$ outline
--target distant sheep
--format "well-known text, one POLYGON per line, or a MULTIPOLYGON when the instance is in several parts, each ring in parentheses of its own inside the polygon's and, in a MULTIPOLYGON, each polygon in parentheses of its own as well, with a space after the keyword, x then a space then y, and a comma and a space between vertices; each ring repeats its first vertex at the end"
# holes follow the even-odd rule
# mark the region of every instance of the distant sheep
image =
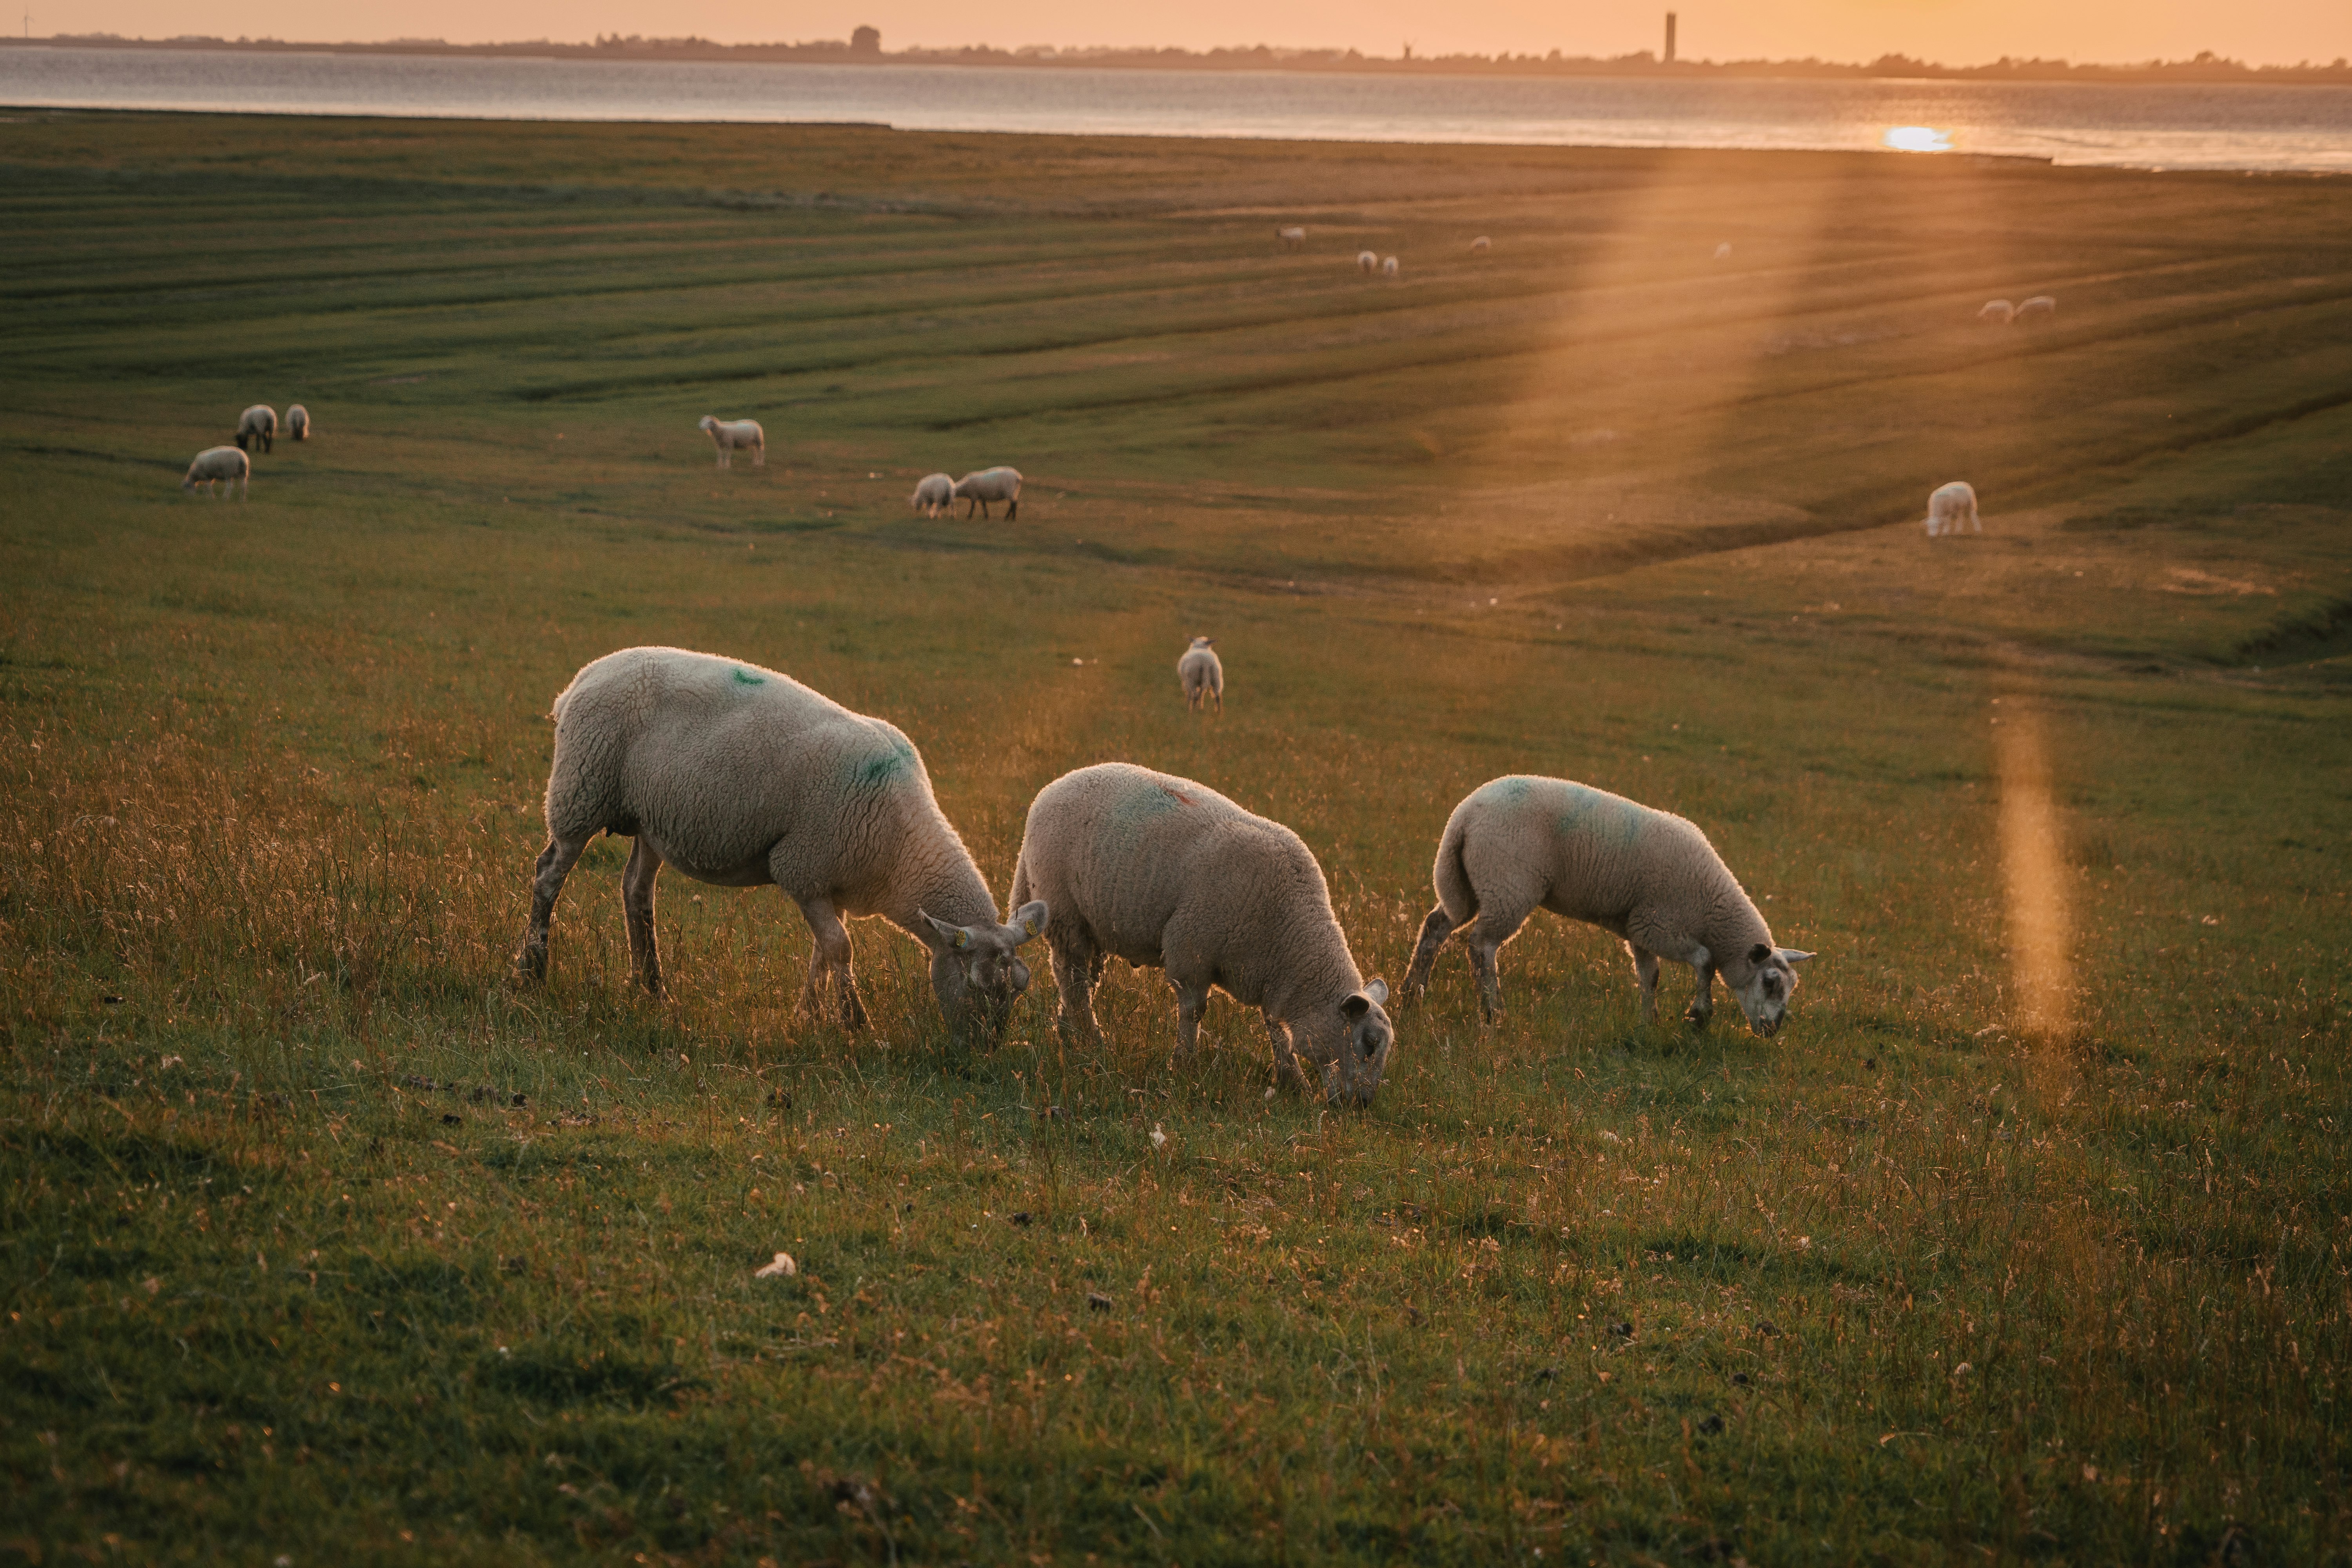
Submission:
POLYGON ((2030 321, 2054 318, 2058 303, 2053 296, 2040 295, 2026 299, 2018 305, 2015 313, 2015 321, 2021 324, 2030 321))
POLYGON ((2016 314, 2016 307, 2008 300, 1993 300, 1985 303, 1977 314, 1977 321, 1990 324, 2011 324, 2016 314))
POLYGON ((247 453, 237 447, 219 446, 207 448, 196 455, 184 478, 183 490, 193 493, 199 484, 205 485, 208 496, 217 500, 223 489, 241 496, 249 495, 250 459, 247 453))
POLYGON ((1696 989, 1685 1018, 1703 1028, 1712 1016, 1714 978, 1719 972, 1755 1033, 1769 1037, 1780 1027, 1796 981, 1795 967, 1814 955, 1777 947, 1760 913, 1697 826, 1680 817, 1564 779, 1516 775, 1493 780, 1459 803, 1445 826, 1433 871, 1439 904, 1426 916, 1403 991, 1408 999, 1421 994, 1441 946, 1454 932, 1465 932, 1488 1022, 1502 1015, 1496 955, 1538 907, 1606 930, 1624 942, 1636 967, 1644 1021, 1656 1021, 1655 989, 1660 958, 1688 964, 1696 971, 1696 989))
POLYGON ((1471 255, 1486 254, 1491 250, 1492 243, 1490 237, 1481 236, 1471 240, 1468 249, 1471 255))
POLYGON ((1392 280, 1399 279, 1401 268, 1400 259, 1392 255, 1384 258, 1381 264, 1381 275, 1387 279, 1392 280))
POLYGON ((954 480, 946 473, 934 473, 921 479, 910 498, 911 509, 936 519, 943 510, 951 506, 954 497, 954 480))
POLYGON ((722 421, 714 416, 705 416, 699 422, 699 428, 710 436, 717 451, 716 466, 722 469, 730 468, 733 450, 748 448, 752 452, 753 467, 764 467, 764 430, 756 420, 722 421))
POLYGON ((248 407, 241 415, 236 430, 235 442, 239 451, 249 451, 249 442, 258 441, 266 454, 273 449, 274 437, 278 428, 278 415, 269 405, 257 405, 248 407))
POLYGON ((939 808, 919 752, 896 726, 850 711, 780 672, 680 648, 651 647, 620 650, 584 666, 554 702, 555 744, 545 804, 550 840, 536 864, 530 921, 516 967, 527 981, 546 976, 551 914, 572 864, 599 832, 635 838, 623 875, 623 900, 635 970, 647 991, 662 992, 655 920, 655 880, 666 861, 698 881, 736 888, 774 883, 801 909, 815 941, 801 1006, 816 1009, 830 980, 835 1016, 849 1029, 866 1026, 843 916, 881 915, 929 950, 931 983, 943 1013, 960 1037, 997 1039, 1031 976, 1014 950, 1046 929, 1047 906, 1034 903, 999 924, 989 889, 961 840, 939 808))
POLYGON ((1090 995, 1108 958, 1163 970, 1177 994, 1179 1054, 1190 1057, 1213 988, 1261 1011, 1279 1075, 1306 1083, 1302 1062, 1324 1067, 1327 1098, 1340 1103, 1369 1104, 1384 1073, 1393 1039, 1384 982, 1362 980, 1333 910, 1320 866, 1296 834, 1191 781, 1115 762, 1079 769, 1045 786, 1029 809, 1013 888, 1015 900, 1040 900, 1052 910, 1045 929, 1061 998, 1057 1025, 1066 1037, 1100 1044, 1090 995))
POLYGON ((1971 485, 1964 481, 1951 481, 1931 491, 1925 526, 1929 538, 1965 532, 1982 533, 1982 529, 1977 508, 1977 498, 1971 485))
POLYGON ((1196 636, 1177 663, 1180 682, 1190 710, 1198 711, 1213 700, 1218 713, 1222 714, 1222 693, 1223 681, 1221 661, 1213 650, 1214 638, 1196 636))
POLYGON ((307 441, 310 427, 310 415, 304 405, 298 404, 289 406, 286 414, 286 428, 290 439, 299 442, 307 441))
POLYGON ((1297 249, 1305 243, 1307 232, 1303 226, 1292 226, 1277 228, 1277 238, 1286 249, 1297 249))
POLYGON ((966 519, 976 507, 983 518, 988 517, 987 506, 1000 500, 1008 504, 1006 521, 1016 519, 1023 478, 1017 470, 1009 467, 996 467, 969 474, 953 483, 951 498, 967 501, 966 519))
POLYGON ((1360 271, 1368 276, 1377 273, 1380 268, 1380 258, 1372 250, 1364 250, 1358 253, 1356 262, 1360 271))

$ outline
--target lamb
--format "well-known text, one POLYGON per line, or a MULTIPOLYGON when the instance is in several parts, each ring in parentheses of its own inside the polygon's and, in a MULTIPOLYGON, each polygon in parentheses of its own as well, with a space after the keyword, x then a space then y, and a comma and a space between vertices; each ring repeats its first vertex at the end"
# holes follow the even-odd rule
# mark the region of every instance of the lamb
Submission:
POLYGON ((1439 950, 1451 934, 1465 931, 1486 1016, 1492 1024, 1502 1011, 1496 956, 1538 906, 1607 931, 1623 940, 1635 965, 1645 1022, 1654 1022, 1659 959, 1691 964, 1698 983, 1685 1018, 1703 1028, 1713 1014, 1713 978, 1719 972, 1756 1034, 1769 1037, 1780 1028, 1796 983, 1795 967, 1814 955, 1775 946, 1765 921, 1698 827, 1680 817, 1568 780, 1513 774, 1484 784, 1456 805, 1444 830, 1433 873, 1439 902, 1424 921, 1403 991, 1408 999, 1422 994, 1439 950))
POLYGON ((1381 264, 1381 273, 1386 279, 1393 280, 1399 277, 1401 268, 1399 258, 1392 255, 1384 258, 1381 264))
POLYGON ((712 437, 717 450, 717 467, 723 469, 731 468, 731 456, 734 449, 750 448, 754 467, 764 467, 764 430, 756 420, 722 421, 715 416, 705 416, 699 422, 699 427, 712 437))
POLYGON ((1937 488, 1931 494, 1925 526, 1930 538, 1964 532, 1982 533, 1982 529, 1977 508, 1977 498, 1972 487, 1965 481, 1953 481, 1937 488))
POLYGON ((946 473, 933 473, 920 479, 910 499, 911 509, 936 519, 942 510, 951 506, 954 496, 954 481, 946 473))
POLYGON ((236 430, 235 442, 240 451, 249 451, 248 442, 258 440, 266 454, 273 449, 274 437, 278 427, 278 417, 274 410, 266 404, 248 406, 241 415, 236 430))
POLYGON ((1364 250, 1358 253, 1356 263, 1360 272, 1368 276, 1377 273, 1380 267, 1380 258, 1372 250, 1364 250))
POLYGON ((1292 226, 1277 228, 1278 240, 1286 249, 1297 249, 1303 246, 1306 238, 1306 230, 1303 226, 1292 226))
POLYGON ((1394 1037, 1382 980, 1363 981, 1332 910, 1320 867, 1296 834, 1191 781, 1115 762, 1077 769, 1047 784, 1030 807, 1013 886, 1015 900, 1040 900, 1052 910, 1045 931, 1061 998, 1056 1025, 1066 1037, 1101 1044, 1090 998, 1108 957, 1164 971, 1176 994, 1179 1054, 1190 1056, 1213 987, 1260 1010, 1279 1074, 1306 1084, 1301 1060, 1323 1066, 1326 1097, 1338 1104, 1369 1105, 1385 1071, 1394 1037))
POLYGON ((1201 710, 1208 701, 1213 700, 1217 711, 1222 714, 1222 692, 1223 681, 1221 661, 1213 650, 1214 638, 1196 636, 1178 662, 1177 668, 1189 710, 1201 710))
POLYGON ((665 861, 701 882, 740 888, 774 882, 799 907, 815 939, 801 1009, 818 1009, 828 980, 834 984, 835 1016, 851 1030, 866 1026, 843 916, 881 915, 929 950, 931 985, 952 1031, 961 1039, 998 1040, 1031 976, 1015 950, 1046 928, 1048 905, 1034 902, 1000 924, 984 879, 937 803, 918 750, 896 726, 850 711, 782 673, 738 661, 671 647, 642 647, 612 653, 583 667, 554 701, 555 744, 545 804, 550 840, 536 864, 530 915, 516 969, 529 982, 545 978, 551 916, 571 867, 600 831, 635 838, 623 875, 624 907, 636 977, 656 996, 664 986, 655 935, 655 881, 665 861))
POLYGON ((1468 252, 1473 255, 1486 254, 1491 250, 1492 243, 1490 237, 1481 236, 1471 240, 1468 252))
POLYGON ((199 484, 206 485, 208 496, 217 500, 224 487, 231 492, 249 496, 250 458, 245 451, 236 447, 217 446, 202 450, 191 463, 183 481, 183 491, 193 493, 199 484))
POLYGON ((991 502, 1003 501, 1008 503, 1006 521, 1016 519, 1023 478, 1017 470, 1009 467, 996 467, 969 474, 954 482, 950 497, 970 502, 965 514, 968 519, 975 506, 984 519, 988 515, 987 507, 991 502))
POLYGON ((2011 324, 2016 314, 2016 307, 2008 300, 1993 300, 1985 303, 1977 314, 1977 320, 1980 322, 1994 324, 2011 324))
POLYGON ((305 405, 296 404, 289 407, 286 416, 287 431, 290 439, 299 442, 307 441, 310 431, 310 417, 305 405))
POLYGON ((2053 319, 2058 305, 2053 296, 2037 295, 2025 300, 2017 306, 2014 320, 2021 324, 2036 320, 2053 319))

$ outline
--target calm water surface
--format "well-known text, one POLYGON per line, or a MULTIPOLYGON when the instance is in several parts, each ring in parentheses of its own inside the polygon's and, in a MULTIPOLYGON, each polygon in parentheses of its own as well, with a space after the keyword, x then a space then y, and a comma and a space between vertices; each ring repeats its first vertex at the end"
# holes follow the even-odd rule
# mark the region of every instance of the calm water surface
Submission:
POLYGON ((1880 149, 1890 138, 1958 151, 2137 167, 2352 172, 2352 88, 1773 79, 1726 81, 1369 76, 944 67, 629 62, 13 47, 0 47, 0 102, 5 105, 540 120, 782 121, 864 120, 904 129, 1385 141, 1769 149, 1880 149))

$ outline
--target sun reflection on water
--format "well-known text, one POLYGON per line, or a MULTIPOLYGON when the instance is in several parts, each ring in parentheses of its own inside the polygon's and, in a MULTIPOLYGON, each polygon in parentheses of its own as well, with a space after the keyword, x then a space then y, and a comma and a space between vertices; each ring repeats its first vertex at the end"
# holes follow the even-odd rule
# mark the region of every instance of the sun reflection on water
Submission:
POLYGON ((1885 145, 1893 150, 1910 153, 1939 153, 1950 151, 1951 144, 1948 133, 1934 128, 1922 126, 1895 126, 1886 129, 1882 139, 1885 145))

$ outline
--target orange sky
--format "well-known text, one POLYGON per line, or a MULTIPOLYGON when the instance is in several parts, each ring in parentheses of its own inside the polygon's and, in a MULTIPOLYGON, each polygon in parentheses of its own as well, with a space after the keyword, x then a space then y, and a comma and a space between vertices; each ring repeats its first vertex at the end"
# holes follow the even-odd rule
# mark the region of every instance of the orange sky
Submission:
MULTIPOLYGON (((1192 0, 1186 5, 1105 6, 1094 0, 824 0, 818 5, 779 6, 752 0, 711 0, 696 6, 646 5, 644 0, 409 0, 320 6, 312 0, 79 0, 70 12, 30 0, 32 33, 109 31, 152 37, 190 33, 338 41, 419 36, 478 42, 542 37, 582 41, 598 33, 695 34, 731 42, 841 37, 860 22, 879 26, 887 45, 1171 45, 1195 48, 1222 44, 1320 45, 1392 56, 1409 40, 1417 53, 1521 51, 1612 54, 1656 46, 1665 3, 1586 8, 1529 0, 1192 0)), ((2352 0, 1678 0, 1683 55, 1693 58, 1819 57, 1858 61, 1893 51, 1961 65, 2013 54, 2108 61, 2189 57, 2203 48, 2260 63, 2352 56, 2352 0)))

